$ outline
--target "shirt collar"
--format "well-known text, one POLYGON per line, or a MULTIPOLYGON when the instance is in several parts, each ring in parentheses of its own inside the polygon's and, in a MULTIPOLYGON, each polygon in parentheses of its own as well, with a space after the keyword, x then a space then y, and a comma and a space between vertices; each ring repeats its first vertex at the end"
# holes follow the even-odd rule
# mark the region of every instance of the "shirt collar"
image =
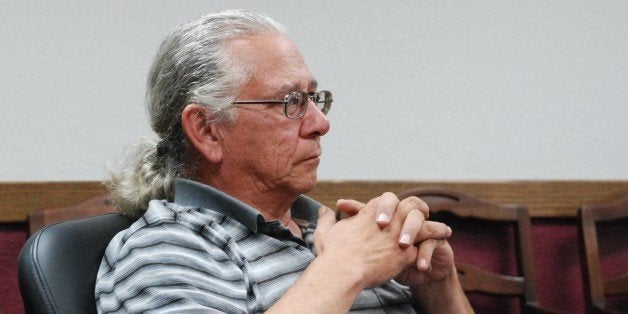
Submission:
MULTIPOLYGON (((174 184, 175 197, 174 198, 174 203, 184 206, 191 206, 204 208, 219 212, 229 217, 238 221, 248 228, 255 232, 258 232, 258 226, 265 224, 265 220, 259 211, 251 206, 215 188, 195 181, 184 179, 175 179, 174 184)), ((318 218, 318 210, 322 205, 314 200, 304 195, 300 195, 291 207, 291 213, 293 218, 304 220, 315 226, 318 218)))

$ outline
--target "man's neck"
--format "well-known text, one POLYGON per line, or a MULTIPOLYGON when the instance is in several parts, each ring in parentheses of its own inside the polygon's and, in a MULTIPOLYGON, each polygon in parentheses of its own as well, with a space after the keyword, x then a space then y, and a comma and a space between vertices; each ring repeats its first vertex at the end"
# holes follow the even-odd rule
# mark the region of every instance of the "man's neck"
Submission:
POLYGON ((249 205, 258 210, 262 215, 266 221, 279 221, 286 227, 291 230, 294 235, 298 231, 300 237, 300 229, 296 223, 292 220, 291 213, 291 207, 298 196, 286 192, 280 188, 276 188, 268 187, 253 181, 246 182, 230 180, 220 180, 215 177, 210 177, 207 183, 215 188, 220 190, 249 205))
POLYGON ((272 193, 267 191, 263 193, 252 193, 256 190, 229 190, 225 191, 220 187, 216 187, 224 192, 257 209, 262 215, 266 221, 278 221, 285 227, 290 230, 295 237, 302 238, 302 232, 300 228, 292 218, 291 213, 291 207, 297 197, 288 197, 284 195, 276 195, 282 193, 272 193))

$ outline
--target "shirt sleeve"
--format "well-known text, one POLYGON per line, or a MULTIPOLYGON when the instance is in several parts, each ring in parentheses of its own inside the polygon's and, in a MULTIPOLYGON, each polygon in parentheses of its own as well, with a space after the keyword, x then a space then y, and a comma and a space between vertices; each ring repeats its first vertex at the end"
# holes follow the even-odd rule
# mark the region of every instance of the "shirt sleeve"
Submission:
POLYGON ((99 313, 133 313, 151 311, 162 313, 173 312, 209 312, 246 313, 252 311, 246 305, 250 304, 248 296, 253 295, 243 271, 222 248, 224 245, 210 241, 191 230, 178 224, 162 224, 155 226, 146 226, 131 233, 120 233, 112 241, 106 251, 97 276, 95 294, 99 313))

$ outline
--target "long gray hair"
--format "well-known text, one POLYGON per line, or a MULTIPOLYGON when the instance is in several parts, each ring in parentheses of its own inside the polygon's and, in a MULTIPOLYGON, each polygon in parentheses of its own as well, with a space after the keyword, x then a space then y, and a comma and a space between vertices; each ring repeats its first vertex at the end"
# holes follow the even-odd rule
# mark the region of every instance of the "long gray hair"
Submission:
POLYGON ((110 171, 111 179, 105 183, 111 194, 111 202, 124 214, 135 219, 142 215, 151 199, 173 199, 173 180, 178 177, 194 178, 198 156, 190 145, 182 129, 181 122, 181 113, 188 104, 193 103, 207 106, 211 113, 211 123, 233 123, 235 118, 232 102, 240 90, 250 78, 250 69, 231 59, 226 47, 231 40, 244 36, 271 33, 285 34, 285 28, 267 17, 243 11, 225 11, 207 15, 189 23, 181 25, 165 38, 154 60, 148 78, 146 97, 151 126, 160 139, 158 143, 147 139, 143 140, 117 169, 110 171))

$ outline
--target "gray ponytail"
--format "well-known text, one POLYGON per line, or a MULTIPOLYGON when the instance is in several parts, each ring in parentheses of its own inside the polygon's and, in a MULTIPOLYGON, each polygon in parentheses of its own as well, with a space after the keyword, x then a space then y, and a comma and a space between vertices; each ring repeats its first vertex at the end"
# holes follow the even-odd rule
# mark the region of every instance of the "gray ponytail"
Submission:
POLYGON ((117 171, 110 171, 111 178, 106 184, 112 196, 112 202, 123 214, 135 218, 142 215, 151 199, 173 199, 172 181, 178 177, 194 179, 197 166, 198 157, 183 132, 180 118, 183 110, 190 102, 208 107, 211 113, 211 123, 232 123, 236 120, 232 104, 238 92, 246 83, 250 76, 250 69, 230 58, 225 46, 232 40, 242 36, 275 33, 286 34, 283 27, 267 17, 241 11, 225 11, 220 13, 210 14, 176 28, 163 42, 155 58, 148 77, 146 99, 152 129, 156 132, 160 139, 159 143, 144 139, 128 157, 117 171))
POLYGON ((176 169, 176 165, 165 166, 158 153, 157 144, 149 139, 144 139, 134 147, 134 151, 120 167, 117 172, 111 171, 111 178, 105 184, 111 195, 111 201, 122 213, 132 218, 141 215, 146 206, 151 199, 168 199, 172 192, 172 180, 180 173, 176 169))

